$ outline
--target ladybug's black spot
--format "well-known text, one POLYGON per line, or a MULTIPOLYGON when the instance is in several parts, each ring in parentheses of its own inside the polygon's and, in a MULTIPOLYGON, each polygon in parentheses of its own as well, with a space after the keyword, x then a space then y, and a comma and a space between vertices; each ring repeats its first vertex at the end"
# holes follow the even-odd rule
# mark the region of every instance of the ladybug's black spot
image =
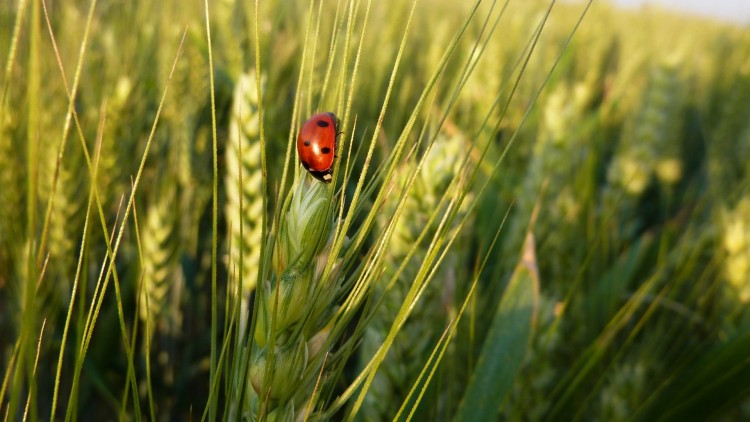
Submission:
POLYGON ((319 120, 316 122, 317 126, 322 127, 328 127, 329 125, 329 123, 327 121, 323 120, 319 120))
POLYGON ((329 154, 331 151, 332 150, 328 147, 325 147, 321 148, 321 153, 325 154, 329 154))
POLYGON ((309 140, 304 140, 303 144, 305 145, 303 146, 309 147, 311 143, 311 141, 309 140))

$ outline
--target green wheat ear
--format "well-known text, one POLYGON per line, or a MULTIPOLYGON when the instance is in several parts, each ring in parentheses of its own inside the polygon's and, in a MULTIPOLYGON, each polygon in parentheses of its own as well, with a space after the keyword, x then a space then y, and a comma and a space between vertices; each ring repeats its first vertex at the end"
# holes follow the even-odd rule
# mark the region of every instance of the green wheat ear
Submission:
POLYGON ((156 196, 154 201, 147 209, 141 233, 142 259, 142 286, 140 290, 140 317, 145 322, 147 329, 147 335, 151 338, 157 332, 168 333, 170 322, 167 318, 174 318, 174 315, 166 315, 167 297, 172 288, 176 269, 178 244, 177 236, 178 218, 175 211, 176 191, 173 184, 165 184, 160 195, 156 196))
POLYGON ((251 421, 259 414, 268 416, 269 420, 294 420, 304 416, 309 405, 326 350, 322 347, 328 336, 336 298, 340 296, 340 259, 336 263, 327 279, 322 278, 324 268, 329 259, 336 259, 329 254, 333 239, 333 215, 335 203, 330 202, 330 186, 314 180, 306 174, 302 180, 298 180, 287 198, 279 224, 277 240, 273 252, 271 277, 258 287, 259 306, 248 372, 249 384, 242 416, 251 421))
POLYGON ((129 117, 133 112, 133 106, 131 98, 133 88, 131 79, 122 75, 117 81, 112 95, 108 103, 107 118, 99 156, 97 176, 97 185, 102 204, 106 209, 116 206, 113 202, 120 199, 116 197, 125 191, 123 181, 123 160, 128 159, 125 153, 128 144, 132 142, 132 129, 129 117))
POLYGON ((719 195, 727 195, 726 186, 740 182, 744 175, 750 174, 750 165, 746 159, 738 159, 738 157, 747 157, 750 152, 750 123, 747 117, 747 106, 750 102, 750 58, 742 67, 731 81, 731 89, 726 94, 721 96, 720 113, 717 126, 707 144, 709 156, 709 175, 711 179, 711 184, 715 186, 719 195))
POLYGON ((0 121, 0 266, 6 258, 9 262, 16 262, 21 250, 16 243, 20 241, 23 235, 24 222, 23 215, 23 207, 15 204, 23 204, 22 181, 23 177, 18 170, 24 168, 18 160, 21 155, 13 140, 14 124, 15 120, 10 110, 5 109, 4 121, 0 121))
MULTIPOLYGON (((461 160, 455 157, 463 157, 466 145, 461 135, 448 136, 440 134, 425 158, 421 173, 417 174, 412 190, 405 199, 403 211, 393 230, 386 259, 385 272, 374 287, 375 300, 382 297, 383 301, 365 330, 361 351, 361 360, 364 365, 373 357, 384 341, 421 267, 440 218, 427 229, 427 235, 390 289, 388 284, 413 247, 417 239, 428 224, 430 217, 440 205, 441 198, 460 169, 461 160)), ((455 244, 444 260, 391 346, 374 379, 363 404, 361 414, 364 420, 389 420, 395 416, 432 351, 438 338, 447 325, 455 288, 457 273, 464 270, 462 263, 465 257, 465 248, 455 244)), ((396 180, 395 192, 401 192, 412 173, 416 170, 417 163, 413 160, 402 165, 396 180)), ((388 218, 398 205, 398 194, 389 196, 395 199, 386 205, 387 209, 378 223, 383 230, 389 225, 388 218)), ((461 209, 454 221, 461 221, 461 209)))
MULTIPOLYGON (((40 297, 51 311, 62 309, 69 302, 78 253, 78 249, 86 211, 86 184, 87 180, 83 155, 79 145, 69 143, 58 174, 58 179, 48 231, 49 264, 47 274, 40 288, 40 297)), ((53 166, 55 154, 50 153, 48 159, 49 165, 53 166)), ((51 190, 45 193, 52 194, 51 190)), ((50 175, 55 173, 51 170, 50 175)))
POLYGON ((244 333, 248 317, 250 295, 257 283, 262 237, 262 175, 260 163, 261 151, 259 136, 260 123, 258 109, 258 99, 255 72, 242 74, 235 85, 234 99, 229 124, 229 138, 226 154, 226 167, 225 186, 227 198, 225 212, 229 235, 229 288, 233 297, 239 293, 240 313, 240 332, 244 333))
POLYGON ((56 263, 60 272, 66 274, 71 273, 76 257, 74 251, 80 239, 80 228, 82 228, 85 197, 82 193, 84 189, 85 175, 80 169, 84 169, 82 155, 71 151, 68 156, 71 160, 68 165, 61 167, 59 175, 58 186, 56 193, 55 206, 50 223, 49 244, 51 256, 56 263))
POLYGON ((650 73, 648 85, 641 103, 640 109, 625 123, 624 132, 616 151, 608 172, 608 179, 611 189, 604 201, 612 201, 611 206, 619 209, 625 218, 629 218, 639 198, 654 180, 667 189, 679 182, 682 176, 682 164, 680 160, 680 140, 682 124, 681 120, 685 102, 684 92, 685 86, 679 73, 679 63, 675 61, 657 64, 650 73))

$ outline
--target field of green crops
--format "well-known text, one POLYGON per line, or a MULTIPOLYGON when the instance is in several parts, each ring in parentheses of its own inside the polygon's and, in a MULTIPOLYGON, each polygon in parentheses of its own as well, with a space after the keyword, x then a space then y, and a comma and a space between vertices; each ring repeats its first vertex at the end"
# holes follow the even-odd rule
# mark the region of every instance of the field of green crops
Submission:
POLYGON ((704 420, 748 420, 750 411, 750 29, 656 10, 620 11, 603 2, 455 0, 78 1, 12 0, 0 6, 0 420, 228 420, 267 421, 704 420), (317 181, 300 164, 296 136, 309 115, 332 111, 339 119, 332 184, 317 181))

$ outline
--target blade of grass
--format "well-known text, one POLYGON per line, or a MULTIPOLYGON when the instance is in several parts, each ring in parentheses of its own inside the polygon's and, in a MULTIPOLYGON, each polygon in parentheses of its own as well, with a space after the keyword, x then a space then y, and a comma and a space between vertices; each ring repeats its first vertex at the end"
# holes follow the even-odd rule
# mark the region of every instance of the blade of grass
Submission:
MULTIPOLYGON (((500 234, 507 221, 511 208, 509 208, 506 212, 496 231, 494 236, 485 253, 483 259, 474 275, 472 282, 459 310, 456 316, 450 324, 447 331, 448 335, 441 346, 440 342, 435 346, 435 350, 440 350, 429 376, 431 379, 435 370, 442 360, 447 348, 454 336, 459 323, 470 303, 473 303, 477 286, 479 281, 479 277, 483 272, 491 256, 500 234)), ((413 387, 396 416, 396 420, 403 413, 406 405, 415 391, 419 382, 418 378, 413 387)), ((411 419, 416 409, 426 388, 426 387, 420 391, 420 395, 411 409, 407 419, 411 419)), ((465 224, 469 217, 469 213, 465 213, 459 225, 459 230, 465 224)), ((421 378, 430 364, 429 359, 419 377, 421 378)), ((430 383, 429 377, 425 385, 430 383)), ((451 241, 455 240, 455 235, 451 241)))
MULTIPOLYGON (((4 374, 2 386, 0 386, 0 409, 2 409, 2 405, 5 397, 6 397, 7 388, 9 384, 13 374, 16 361, 20 352, 20 347, 22 340, 20 336, 15 343, 12 351, 9 358, 7 367, 4 374)), ((6 410, 6 415, 4 420, 8 420, 8 415, 10 411, 10 402, 6 410)))
POLYGON ((37 316, 33 311, 36 300, 34 284, 36 280, 37 266, 34 257, 35 240, 37 233, 36 228, 38 173, 38 145, 40 137, 39 128, 41 112, 40 96, 41 88, 41 76, 40 51, 41 47, 40 8, 38 2, 32 2, 29 30, 29 42, 28 65, 29 76, 26 88, 27 106, 26 112, 28 113, 27 130, 26 170, 28 174, 26 188, 26 211, 27 215, 25 239, 26 259, 26 272, 22 287, 22 308, 26 310, 21 317, 21 324, 19 338, 23 339, 20 344, 16 372, 12 378, 13 385, 10 391, 8 414, 15 415, 21 399, 20 395, 24 384, 24 372, 27 382, 30 372, 27 367, 28 363, 32 358, 31 344, 28 343, 36 331, 37 316))
POLYGON ((709 419, 727 405, 746 396, 750 390, 747 380, 750 379, 750 358, 747 353, 750 348, 750 331, 746 330, 729 341, 716 347, 679 372, 677 376, 668 382, 669 386, 651 397, 648 402, 635 416, 637 420, 656 420, 675 421, 693 419, 702 420, 709 419))
MULTIPOLYGON (((206 39, 207 43, 210 86, 211 118, 212 153, 212 210, 211 225, 212 229, 211 252, 211 324, 210 347, 210 372, 209 379, 213 382, 217 377, 217 357, 216 344, 218 311, 217 306, 218 297, 217 288, 217 274, 218 260, 217 256, 218 246, 218 148, 216 114, 215 85, 214 78, 213 55, 211 39, 210 16, 208 5, 208 0, 204 0, 204 8, 206 39)), ((216 395, 210 395, 209 399, 213 398, 208 404, 210 419, 215 421, 217 412, 216 395)))
MULTIPOLYGON (((61 144, 61 149, 58 154, 53 182, 53 196, 57 180, 70 125, 70 119, 74 120, 78 131, 89 170, 92 175, 96 175, 96 170, 91 168, 91 159, 81 129, 76 110, 72 106, 74 99, 84 55, 88 33, 88 27, 90 27, 96 2, 92 2, 87 19, 87 27, 81 46, 79 65, 72 92, 68 86, 67 80, 54 33, 51 24, 45 1, 41 1, 47 26, 60 73, 69 102, 69 108, 61 144)), ((131 348, 125 321, 119 279, 116 271, 112 272, 115 289, 116 299, 121 333, 127 356, 130 376, 129 381, 133 387, 133 399, 136 410, 136 419, 140 421, 140 410, 135 373, 133 369, 133 352, 131 348)), ((102 226, 105 231, 105 237, 108 247, 108 251, 112 256, 110 271, 114 262, 114 256, 109 249, 109 240, 100 203, 96 189, 94 188, 102 220, 102 226)), ((43 245, 53 205, 53 197, 49 199, 47 216, 42 234, 42 245, 43 245)), ((95 186, 95 177, 91 185, 95 186)), ((43 246, 38 251, 44 251, 43 246)))
POLYGON ((529 228, 523 248, 523 255, 514 272, 499 304, 476 366, 473 372, 455 419, 459 421, 491 420, 496 418, 500 403, 508 392, 525 356, 535 324, 539 298, 539 278, 537 267, 533 234, 529 228))
POLYGON ((62 79, 69 98, 68 103, 68 108, 66 113, 60 145, 58 149, 51 189, 45 214, 44 224, 42 230, 37 253, 37 266, 41 262, 41 258, 46 247, 47 239, 52 212, 54 208, 54 200, 58 185, 58 180, 72 119, 75 113, 75 102, 79 87, 80 77, 85 60, 85 56, 89 43, 88 43, 95 10, 97 4, 97 0, 92 0, 89 8, 83 36, 80 45, 78 59, 74 76, 72 88, 70 88, 61 64, 62 62, 49 18, 47 9, 46 0, 42 0, 42 4, 48 30, 57 62, 60 66, 62 79))
POLYGON ((607 348, 611 347, 615 339, 617 333, 624 329, 627 324, 631 321, 635 313, 643 303, 651 291, 655 289, 660 277, 654 275, 641 285, 631 298, 618 312, 607 325, 600 336, 579 356, 581 356, 570 369, 567 374, 558 384, 551 394, 551 399, 554 403, 549 413, 546 417, 549 420, 556 420, 563 415, 570 415, 569 408, 576 403, 571 403, 577 388, 582 388, 583 383, 601 361, 607 348))
MULTIPOLYGON (((75 299, 78 293, 79 282, 81 277, 89 230, 89 222, 94 200, 94 190, 96 183, 92 182, 87 203, 86 215, 84 221, 83 234, 81 240, 81 246, 71 293, 71 298, 66 315, 58 358, 50 415, 53 419, 55 416, 61 378, 63 360, 71 321, 75 304, 75 299)), ((97 181, 98 168, 104 127, 106 119, 106 100, 101 111, 97 139, 97 147, 95 151, 94 170, 92 180, 97 181)))
MULTIPOLYGON (((294 181, 299 177, 299 166, 296 166, 296 158, 293 162, 292 156, 297 157, 296 149, 293 153, 293 146, 296 135, 296 123, 299 119, 300 111, 300 97, 302 89, 307 52, 309 35, 312 24, 314 13, 314 0, 310 0, 308 15, 308 23, 306 29, 302 50, 300 62, 300 70, 296 84, 297 88, 292 108, 292 117, 290 129, 287 141, 287 146, 279 189, 278 198, 283 198, 286 187, 289 167, 294 165, 294 181)), ((274 217, 275 222, 279 221, 284 209, 278 209, 274 217)), ((257 0, 256 1, 256 46, 258 42, 257 25, 257 0)), ((256 47, 256 68, 259 67, 259 53, 256 47)))
MULTIPOLYGON (((43 339, 44 332, 46 324, 46 317, 42 322, 42 324, 38 340, 37 347, 32 373, 32 377, 35 377, 38 366, 39 357, 41 352, 41 347, 43 339)), ((35 382, 33 382, 28 394, 23 419, 25 422, 28 418, 29 414, 29 410, 32 400, 33 395, 32 393, 35 389, 35 382)), ((35 411, 32 412, 32 418, 35 418, 35 411)))
MULTIPOLYGON (((77 385, 83 363, 103 301, 110 279, 115 271, 115 261, 121 245, 124 233, 140 182, 156 129, 176 66, 178 60, 181 54, 187 32, 187 27, 182 36, 179 47, 158 106, 156 113, 136 175, 132 183, 133 187, 129 196, 122 221, 113 248, 110 247, 109 237, 105 238, 108 251, 105 261, 109 258, 109 263, 106 267, 106 274, 104 274, 105 265, 101 267, 105 278, 101 282, 100 294, 96 303, 92 300, 92 309, 89 313, 89 320, 86 325, 84 339, 78 356, 79 360, 75 368, 73 386, 77 385)), ((118 300, 118 315, 122 331, 125 338, 127 333, 124 329, 124 319, 122 315, 122 305, 119 294, 119 282, 117 282, 115 273, 115 287, 118 300)), ((76 391, 72 391, 69 401, 68 411, 66 415, 66 420, 71 419, 72 403, 76 391)), ((125 345, 129 358, 129 365, 133 364, 131 352, 129 348, 129 342, 125 341, 125 345)), ((137 384, 133 378, 134 402, 138 403, 137 392, 137 384)), ((96 201, 99 206, 102 223, 105 224, 104 215, 101 209, 101 201, 96 201)), ((92 174, 91 161, 85 148, 87 163, 92 174)), ((135 413, 136 418, 140 419, 140 412, 135 413)), ((107 230, 104 225, 105 237, 107 230)), ((139 409, 137 403, 135 408, 139 409)), ((99 282, 96 287, 99 288, 99 282)))
MULTIPOLYGON (((440 72, 447 62, 447 60, 450 56, 450 54, 456 46, 458 40, 461 36, 457 36, 453 41, 451 45, 446 52, 441 62, 441 64, 435 74, 432 80, 431 79, 431 84, 434 84, 440 72)), ((407 125, 407 129, 405 129, 404 134, 399 141, 397 148, 402 148, 406 133, 408 133, 409 128, 413 123, 414 117, 414 113, 412 118, 407 125)), ((465 23, 464 27, 460 31, 459 35, 465 31, 469 21, 471 17, 470 16, 465 23)), ((423 101, 427 91, 425 91, 419 102, 423 101)), ((392 165, 390 169, 388 174, 391 174, 394 166, 392 165)), ((355 285, 355 290, 359 290, 364 291, 364 289, 359 289, 355 285)), ((476 12, 476 5, 472 13, 476 12)), ((343 306, 342 310, 346 309, 347 306, 343 306)), ((349 300, 352 300, 352 295, 350 295, 349 300)), ((381 194, 387 190, 381 190, 381 194)), ((359 381, 353 383, 358 385, 359 381)), ((364 371, 366 372, 371 368, 367 367, 369 368, 364 371)), ((356 411, 356 402, 355 404, 355 413, 356 411)), ((351 391, 351 388, 347 391, 351 391)), ((397 160, 394 160, 394 164, 395 162, 397 160)), ((364 393, 359 393, 362 394, 364 393)))
MULTIPOLYGON (((145 319, 146 329, 146 334, 144 343, 145 377, 147 395, 151 420, 156 420, 154 406, 153 391, 151 377, 151 335, 148 334, 153 332, 150 325, 152 319, 148 315, 145 319)), ((137 252, 142 266, 144 261, 139 222, 138 217, 137 204, 133 205, 133 220, 137 252)), ((147 314, 150 312, 149 299, 148 295, 142 295, 145 299, 146 303, 141 303, 141 294, 140 290, 144 289, 143 276, 143 270, 142 270, 138 283, 138 293, 136 297, 136 306, 135 313, 138 314, 140 306, 145 306, 147 314)), ((129 384, 125 384, 125 393, 123 396, 121 409, 124 410, 129 384)), ((138 319, 136 318, 134 323, 133 332, 133 342, 137 336, 138 319)), ((125 415, 122 412, 119 419, 124 420, 125 415)), ((133 343, 130 350, 134 350, 135 346, 133 343)))
MULTIPOLYGON (((466 31, 478 8, 481 1, 477 1, 474 5, 470 14, 466 19, 454 38, 449 45, 414 107, 412 113, 395 146, 392 160, 388 166, 383 180, 391 180, 396 168, 408 135, 411 131, 419 114, 442 73, 456 49, 459 41, 466 31)), ((382 106, 378 122, 373 134, 361 178, 366 174, 374 145, 379 133, 390 96, 398 69, 398 62, 395 62, 390 78, 386 96, 382 106)), ((352 250, 356 250, 364 240, 374 223, 376 213, 371 212, 364 221, 358 233, 352 240, 352 250)), ((340 227, 336 227, 338 240, 334 243, 334 250, 337 255, 350 224, 352 212, 340 227)), ((404 51, 407 39, 408 31, 411 24, 411 14, 402 38, 397 58, 400 58, 404 51)), ((387 186, 380 189, 373 202, 380 205, 388 191, 387 186)), ((350 208, 356 208, 357 189, 350 208)), ((416 1, 412 8, 412 14, 416 6, 416 1)), ((325 271, 330 272, 328 265, 325 271)))

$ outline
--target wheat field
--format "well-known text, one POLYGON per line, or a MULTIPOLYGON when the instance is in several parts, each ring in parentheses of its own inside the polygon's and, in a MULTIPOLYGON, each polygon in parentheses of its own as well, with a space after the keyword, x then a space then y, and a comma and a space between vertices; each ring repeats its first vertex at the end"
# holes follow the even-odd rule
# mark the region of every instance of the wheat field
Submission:
POLYGON ((0 420, 226 420, 267 421, 704 420, 750 419, 750 97, 750 28, 651 8, 624 12, 604 2, 399 0, 115 1, 8 0, 0 8, 0 420), (333 112, 338 119, 332 184, 316 180, 301 166, 296 144, 301 124, 317 112, 333 112))

